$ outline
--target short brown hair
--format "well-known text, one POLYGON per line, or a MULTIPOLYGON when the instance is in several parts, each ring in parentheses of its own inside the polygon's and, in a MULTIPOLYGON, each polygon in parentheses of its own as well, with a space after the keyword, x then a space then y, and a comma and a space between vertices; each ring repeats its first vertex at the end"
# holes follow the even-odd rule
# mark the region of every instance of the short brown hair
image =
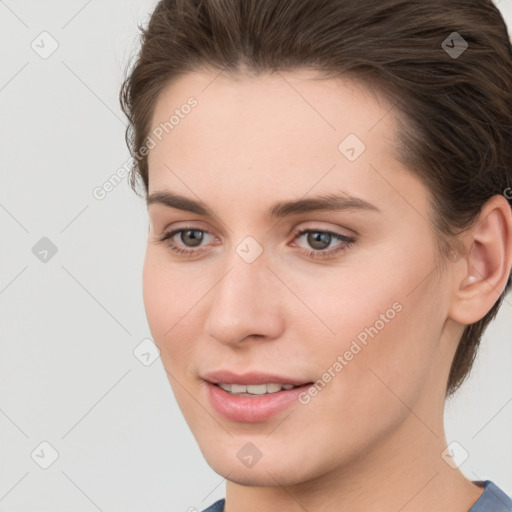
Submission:
MULTIPOLYGON (((223 70, 232 74, 259 73, 311 68, 332 76, 350 77, 390 98, 405 122, 400 124, 397 146, 399 158, 429 189, 434 214, 433 225, 443 257, 451 251, 454 235, 471 226, 485 201, 497 194, 505 194, 512 206, 512 194, 506 193, 512 183, 512 50, 506 24, 492 0, 282 0, 162 0, 156 5, 146 29, 141 25, 141 49, 122 85, 119 97, 122 109, 129 121, 125 137, 133 159, 129 183, 137 194, 137 180, 142 180, 146 196, 148 191, 147 156, 139 153, 147 139, 157 96, 169 83, 185 73, 210 69, 223 70), (459 36, 467 48, 459 56, 450 51, 459 36)), ((510 277, 506 288, 486 315, 476 323, 466 326, 451 366, 446 395, 451 395, 462 383, 471 369, 482 334, 497 312, 510 286, 510 277)))

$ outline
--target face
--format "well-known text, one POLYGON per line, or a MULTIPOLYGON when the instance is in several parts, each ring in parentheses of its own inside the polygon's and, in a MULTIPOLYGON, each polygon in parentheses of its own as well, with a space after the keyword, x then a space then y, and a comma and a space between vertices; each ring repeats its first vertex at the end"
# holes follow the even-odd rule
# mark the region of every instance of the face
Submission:
POLYGON ((304 482, 350 466, 386 445, 399 430, 421 438, 427 429, 411 416, 410 407, 430 417, 437 413, 447 372, 447 355, 440 346, 448 301, 436 279, 435 245, 429 219, 431 215, 426 187, 396 160, 393 148, 397 120, 393 108, 381 98, 374 97, 353 82, 321 79, 309 70, 254 77, 232 77, 205 72, 187 74, 166 88, 158 99, 151 124, 154 131, 178 109, 179 120, 149 152, 149 233, 143 273, 144 302, 149 325, 179 406, 207 462, 218 473, 238 483, 271 486, 304 482), (281 388, 261 384, 299 384, 298 388, 273 392, 281 388), (189 202, 165 199, 164 194, 184 196, 189 202), (228 387, 218 383, 249 384, 250 388, 228 387), (195 98, 193 108, 183 108, 190 96, 195 98))

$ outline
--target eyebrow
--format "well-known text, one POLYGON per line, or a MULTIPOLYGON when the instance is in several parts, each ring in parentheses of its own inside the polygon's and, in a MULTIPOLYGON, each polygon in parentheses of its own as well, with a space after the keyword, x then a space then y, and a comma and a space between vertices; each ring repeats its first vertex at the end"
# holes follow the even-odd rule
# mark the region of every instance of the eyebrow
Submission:
MULTIPOLYGON (((282 201, 278 202, 271 206, 267 215, 269 219, 282 218, 289 216, 319 211, 337 211, 352 210, 373 211, 380 212, 379 208, 372 204, 362 199, 346 193, 340 193, 338 194, 329 194, 303 199, 282 201)), ((146 202, 148 207, 152 204, 160 204, 165 206, 190 212, 205 216, 210 216, 210 210, 206 204, 171 192, 163 191, 157 191, 148 196, 146 202)))

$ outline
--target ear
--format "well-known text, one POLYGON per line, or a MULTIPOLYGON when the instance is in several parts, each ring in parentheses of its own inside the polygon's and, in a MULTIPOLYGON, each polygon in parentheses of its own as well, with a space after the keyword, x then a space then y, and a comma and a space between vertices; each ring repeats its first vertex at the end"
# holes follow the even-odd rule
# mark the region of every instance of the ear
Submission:
POLYGON ((500 195, 495 195, 484 204, 475 222, 466 235, 466 253, 454 270, 454 287, 449 315, 450 318, 462 324, 468 325, 476 322, 483 318, 492 307, 506 287, 512 265, 512 210, 506 198, 500 195))

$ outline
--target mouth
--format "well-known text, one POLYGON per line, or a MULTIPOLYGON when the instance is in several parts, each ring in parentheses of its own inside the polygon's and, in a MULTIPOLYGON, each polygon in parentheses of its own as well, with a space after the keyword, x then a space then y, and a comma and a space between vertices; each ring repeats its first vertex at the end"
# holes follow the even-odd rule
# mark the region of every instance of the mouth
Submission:
POLYGON ((242 375, 237 375, 227 371, 219 371, 202 376, 206 384, 205 391, 206 399, 217 413, 232 421, 252 423, 265 421, 277 415, 298 401, 299 398, 314 382, 306 382, 273 374, 265 374, 253 372, 242 375))
POLYGON ((294 404, 300 403, 300 397, 314 383, 299 379, 273 373, 266 373, 254 371, 242 374, 237 374, 228 370, 217 370, 200 376, 206 384, 204 388, 205 399, 217 413, 231 421, 252 423, 265 421, 277 415, 294 404))

